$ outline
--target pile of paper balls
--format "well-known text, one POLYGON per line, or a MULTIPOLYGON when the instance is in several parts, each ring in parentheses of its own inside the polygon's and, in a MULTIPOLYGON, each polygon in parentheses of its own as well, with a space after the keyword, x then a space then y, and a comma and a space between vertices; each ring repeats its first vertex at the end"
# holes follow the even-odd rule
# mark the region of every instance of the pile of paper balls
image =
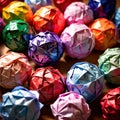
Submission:
POLYGON ((5 120, 40 120, 42 115, 41 112, 45 105, 51 109, 52 118, 58 120, 88 120, 93 113, 90 104, 99 98, 99 105, 100 103, 103 118, 107 120, 119 120, 120 112, 120 88, 118 87, 120 84, 120 50, 119 46, 120 38, 120 8, 117 9, 117 0, 91 0, 87 1, 81 0, 19 0, 15 1, 5 0, 6 1, 0 0, 0 44, 1 48, 0 55, 0 89, 5 91, 1 92, 0 115, 0 119, 5 120), (93 56, 90 61, 86 59, 93 55, 92 54, 97 52, 100 55, 95 63, 91 62, 94 58, 93 56), (112 90, 106 93, 103 92, 106 84, 112 85, 112 90), (62 70, 67 69, 65 73, 62 70), (60 63, 64 61, 64 65, 60 63), (59 67, 61 65, 62 71, 59 67), (68 63, 72 60, 71 64, 68 63))

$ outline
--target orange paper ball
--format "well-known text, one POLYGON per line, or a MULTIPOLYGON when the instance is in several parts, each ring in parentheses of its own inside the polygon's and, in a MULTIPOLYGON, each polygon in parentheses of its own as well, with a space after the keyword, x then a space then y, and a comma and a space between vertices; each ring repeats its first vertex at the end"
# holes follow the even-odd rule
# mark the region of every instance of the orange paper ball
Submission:
POLYGON ((95 38, 95 49, 102 51, 107 50, 105 49, 110 48, 116 45, 117 41, 117 36, 116 38, 117 31, 115 26, 113 22, 105 18, 99 18, 95 20, 94 20, 89 27, 90 27, 91 31, 92 31, 95 38))
POLYGON ((64 29, 65 25, 65 20, 62 12, 57 8, 51 5, 46 6, 40 8, 40 9, 36 11, 33 17, 33 26, 36 31, 37 32, 46 31, 46 30, 54 32, 57 34, 62 33, 60 32, 64 29))

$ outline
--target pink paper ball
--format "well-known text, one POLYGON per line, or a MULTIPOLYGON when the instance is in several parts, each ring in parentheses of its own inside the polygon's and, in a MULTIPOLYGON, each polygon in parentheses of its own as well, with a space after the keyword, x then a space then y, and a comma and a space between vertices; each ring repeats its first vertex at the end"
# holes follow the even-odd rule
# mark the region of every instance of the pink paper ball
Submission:
POLYGON ((60 95, 59 96, 57 100, 52 104, 51 105, 51 109, 53 114, 56 119, 57 120, 87 120, 90 115, 91 111, 88 104, 86 102, 84 98, 82 98, 84 97, 76 93, 72 92, 67 92, 65 93, 64 93, 60 95))
POLYGON ((24 85, 27 81, 28 83, 29 78, 31 77, 32 71, 32 67, 29 62, 27 56, 26 56, 22 53, 13 52, 9 52, 4 55, 0 57, 0 86, 4 87, 2 88, 10 89, 20 85, 24 85))
POLYGON ((95 44, 94 38, 92 33, 90 29, 84 24, 79 24, 73 23, 75 24, 72 24, 64 29, 64 30, 61 35, 61 37, 60 37, 63 43, 65 50, 65 51, 70 57, 80 59, 85 57, 89 55, 93 49, 95 44))
POLYGON ((64 17, 66 21, 67 24, 69 25, 73 23, 82 23, 87 24, 93 21, 94 18, 92 9, 87 5, 85 3, 81 2, 75 2, 71 3, 65 10, 64 13, 64 17))

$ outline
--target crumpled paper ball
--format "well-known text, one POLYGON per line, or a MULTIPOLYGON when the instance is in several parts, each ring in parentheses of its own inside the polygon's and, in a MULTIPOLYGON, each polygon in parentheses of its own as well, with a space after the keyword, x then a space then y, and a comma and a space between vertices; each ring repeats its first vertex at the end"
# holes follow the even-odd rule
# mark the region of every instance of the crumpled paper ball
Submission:
POLYGON ((16 20, 21 19, 29 23, 30 24, 32 24, 33 14, 33 13, 30 7, 26 3, 19 1, 11 1, 13 2, 9 2, 11 3, 9 4, 5 7, 3 8, 2 12, 2 16, 5 21, 7 24, 12 20, 16 20))
POLYGON ((10 89, 16 86, 20 85, 24 85, 30 77, 32 72, 32 68, 29 62, 28 61, 27 57, 24 54, 20 53, 13 52, 10 52, 6 53, 7 54, 1 56, 0 59, 0 86, 4 87, 2 88, 10 89))
POLYGON ((2 12, 2 9, 8 5, 11 1, 12 0, 0 0, 0 16, 2 12))
POLYGON ((52 5, 52 0, 24 0, 25 3, 29 5, 33 12, 34 13, 41 7, 43 6, 52 5))
POLYGON ((66 83, 67 87, 69 91, 73 91, 81 95, 85 98, 87 102, 91 102, 92 101, 95 99, 101 94, 104 87, 104 75, 102 71, 95 65, 91 63, 87 62, 78 62, 74 64, 70 69, 67 74, 66 83))
POLYGON ((40 8, 40 9, 35 12, 33 19, 33 26, 36 31, 37 32, 46 31, 46 30, 54 32, 57 34, 60 34, 64 28, 65 26, 65 20, 63 14, 57 7, 50 5, 46 6, 44 6, 40 8))
POLYGON ((105 75, 105 78, 109 84, 110 83, 117 85, 120 85, 120 48, 116 47, 117 48, 113 48, 107 49, 103 54, 102 53, 98 59, 98 64, 99 68, 103 71, 105 75))
POLYGON ((39 66, 46 66, 55 64, 61 57, 63 54, 63 47, 62 43, 60 39, 56 34, 52 32, 47 31, 45 32, 41 32, 37 34, 29 41, 28 56, 39 66))
POLYGON ((90 6, 94 13, 94 17, 95 19, 98 18, 104 18, 111 19, 112 18, 116 8, 116 0, 89 0, 88 5, 90 6))
POLYGON ((36 70, 33 74, 30 81, 30 87, 29 85, 30 90, 34 90, 38 91, 40 95, 39 98, 40 102, 44 104, 50 104, 54 102, 57 98, 59 95, 60 94, 64 92, 65 90, 65 76, 62 75, 58 69, 54 69, 53 67, 49 66, 47 67, 41 68, 43 67, 36 69, 36 70))
POLYGON ((42 106, 43 105, 39 103, 39 96, 37 92, 33 91, 29 91, 28 89, 21 86, 17 86, 19 87, 15 87, 11 92, 6 92, 8 93, 3 94, 2 98, 3 98, 2 102, 0 106, 0 112, 3 117, 4 118, 6 119, 4 120, 38 120, 40 114, 40 110, 42 106))
POLYGON ((8 24, 7 24, 3 30, 2 34, 3 40, 5 44, 10 50, 18 52, 23 52, 27 50, 28 48, 29 40, 26 36, 30 34, 31 32, 30 26, 24 21, 22 20, 13 20, 8 24))
POLYGON ((107 18, 99 18, 95 20, 89 25, 91 26, 89 26, 91 30, 94 35, 95 39, 95 49, 102 51, 106 50, 108 48, 115 46, 117 42, 117 32, 115 24, 111 21, 106 19, 107 18))
POLYGON ((91 111, 88 104, 86 102, 84 98, 82 98, 84 97, 76 93, 71 91, 72 92, 67 92, 59 95, 59 96, 55 102, 50 106, 53 114, 56 119, 57 120, 87 120, 90 115, 91 111))
POLYGON ((82 2, 75 2, 71 3, 65 10, 64 13, 64 17, 66 21, 67 25, 69 25, 73 23, 77 23, 88 24, 93 21, 94 18, 92 9, 86 4, 82 2))
POLYGON ((3 29, 4 29, 5 25, 5 24, 4 20, 0 17, 0 37, 1 37, 3 29))
POLYGON ((103 116, 104 119, 107 120, 119 120, 120 118, 120 87, 116 87, 118 88, 115 88, 109 91, 101 100, 101 105, 103 116))
POLYGON ((54 4, 58 9, 59 7, 60 11, 64 12, 67 6, 68 6, 73 2, 81 1, 82 2, 84 0, 53 0, 54 2, 54 4))
POLYGON ((63 32, 62 32, 60 37, 64 46, 65 50, 65 51, 70 57, 80 59, 85 57, 89 55, 92 51, 94 47, 95 43, 93 35, 91 31, 86 25, 82 24, 71 24, 71 25, 65 28, 63 32))

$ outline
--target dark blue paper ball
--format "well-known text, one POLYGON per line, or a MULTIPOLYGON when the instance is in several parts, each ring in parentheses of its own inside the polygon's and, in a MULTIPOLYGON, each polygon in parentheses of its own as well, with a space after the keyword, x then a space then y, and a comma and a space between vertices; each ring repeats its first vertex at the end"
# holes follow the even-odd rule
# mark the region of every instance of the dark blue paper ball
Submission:
POLYGON ((116 7, 116 0, 89 0, 88 5, 90 6, 94 13, 94 18, 97 19, 95 18, 100 18, 105 17, 103 18, 111 19, 115 11, 116 7))

